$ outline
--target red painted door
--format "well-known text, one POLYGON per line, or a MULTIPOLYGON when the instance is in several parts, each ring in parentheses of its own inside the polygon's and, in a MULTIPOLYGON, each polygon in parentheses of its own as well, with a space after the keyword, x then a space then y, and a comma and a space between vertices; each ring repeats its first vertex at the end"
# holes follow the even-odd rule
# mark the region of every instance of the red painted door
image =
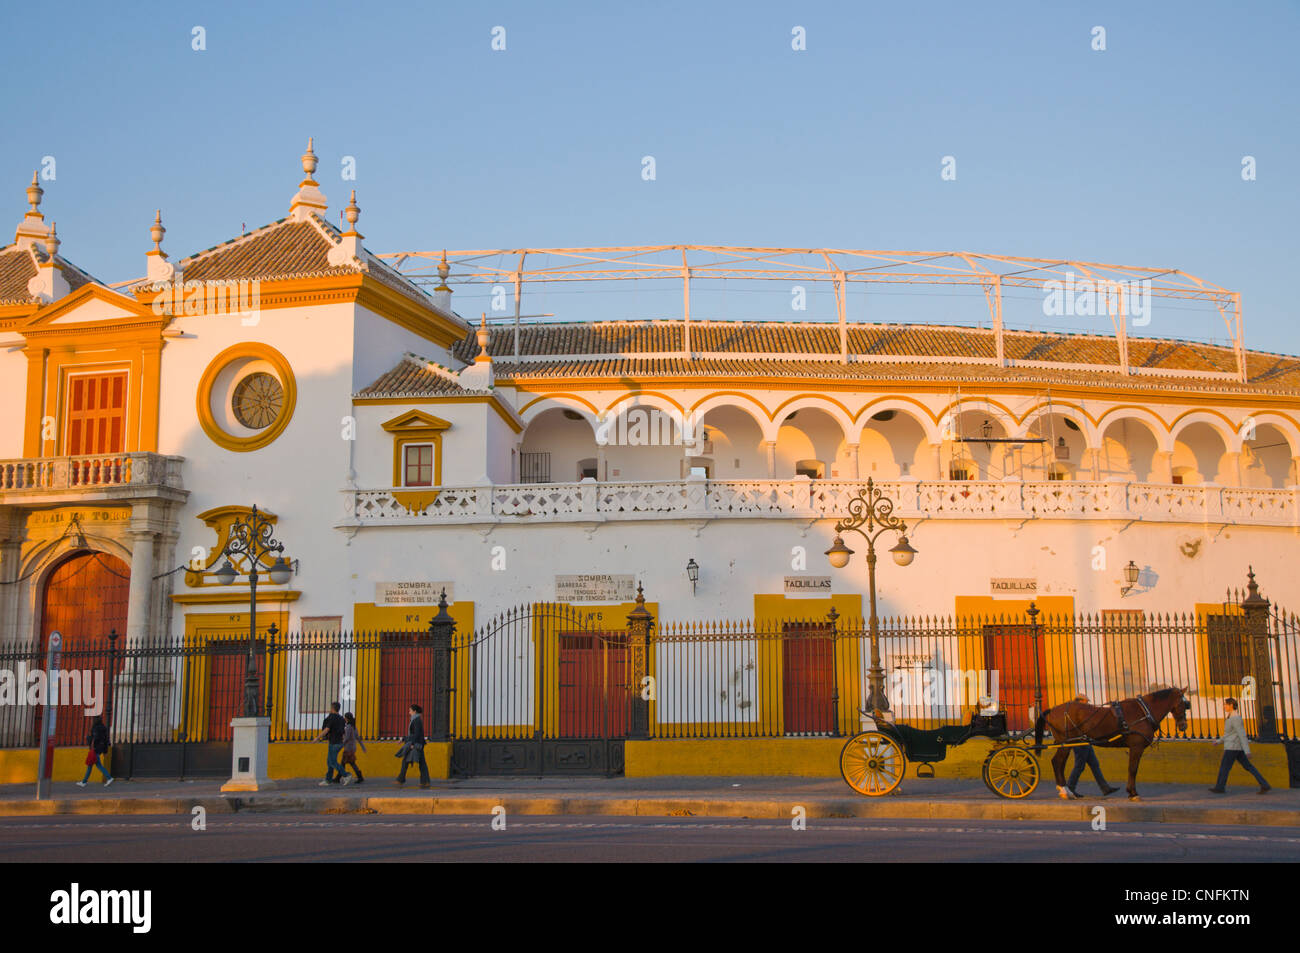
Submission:
POLYGON ((387 738, 403 738, 407 734, 410 720, 409 707, 413 704, 419 705, 423 711, 426 734, 429 728, 433 698, 433 681, 434 661, 433 648, 426 633, 415 633, 384 633, 381 638, 380 657, 380 736, 387 738))
MULTIPOLYGON (((1004 706, 1009 730, 1023 730, 1032 726, 1028 711, 1034 704, 1036 685, 1034 674, 1034 644, 1031 625, 985 625, 984 630, 984 645, 991 686, 994 671, 998 675, 998 700, 1004 706)), ((1044 647, 1040 636, 1038 647, 1038 684, 1043 686, 1045 706, 1046 702, 1046 682, 1044 660, 1044 647)))
POLYGON ((559 674, 560 738, 617 738, 626 736, 629 716, 627 676, 628 668, 628 653, 625 633, 562 633, 559 637, 558 656, 559 674))
POLYGON ((833 644, 828 627, 819 624, 787 623, 783 627, 783 682, 784 728, 786 734, 832 733, 833 729, 833 644))
POLYGON ((123 449, 125 438, 127 376, 125 372, 98 375, 76 375, 69 378, 66 410, 65 453, 69 455, 82 455, 120 453, 123 449))
MULTIPOLYGON (((208 643, 209 661, 208 732, 206 741, 228 741, 233 739, 231 720, 242 715, 246 672, 248 643, 245 637, 215 640, 208 643)), ((264 714, 266 689, 264 682, 265 642, 260 637, 255 643, 255 665, 258 678, 259 712, 264 714)))
MULTIPOLYGON (((83 552, 72 555, 56 566, 45 581, 42 597, 40 656, 39 665, 44 667, 50 633, 59 631, 63 640, 62 671, 75 672, 78 694, 95 693, 97 705, 86 706, 87 697, 61 697, 56 716, 55 742, 61 745, 80 745, 86 740, 93 718, 84 710, 107 702, 107 695, 116 672, 111 670, 109 632, 115 629, 118 634, 118 649, 124 649, 130 572, 127 563, 108 554, 83 552)), ((33 724, 34 744, 39 744, 40 708, 33 724)))

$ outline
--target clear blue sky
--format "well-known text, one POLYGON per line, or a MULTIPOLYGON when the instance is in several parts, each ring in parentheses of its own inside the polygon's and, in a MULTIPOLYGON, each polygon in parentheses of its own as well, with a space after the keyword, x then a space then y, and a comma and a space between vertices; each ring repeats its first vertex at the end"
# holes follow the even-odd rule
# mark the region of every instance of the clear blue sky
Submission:
MULTIPOLYGON (((336 209, 356 186, 367 245, 371 250, 670 243, 963 250, 1177 267, 1243 293, 1249 347, 1300 354, 1295 288, 1300 215, 1299 5, 1292 3, 610 3, 368 4, 353 2, 4 5, 0 15, 0 53, 6 66, 0 194, 0 226, 11 230, 23 212, 22 189, 44 155, 58 160, 43 210, 58 222, 65 255, 109 283, 141 275, 153 208, 162 207, 174 259, 284 215, 300 174, 296 159, 311 134, 323 163, 318 178, 336 209), (944 182, 938 173, 945 154, 957 159, 957 181, 944 182), (340 181, 342 155, 356 156, 357 181, 340 181), (1257 180, 1241 180, 1242 156, 1257 159, 1257 180), (791 28, 806 28, 807 51, 791 50, 791 28), (1091 29, 1106 27, 1106 52, 1091 50, 1091 29), (643 155, 657 159, 656 181, 641 180, 643 155), (506 27, 506 51, 490 49, 496 25, 506 27), (195 25, 206 30, 206 51, 191 49, 195 25)), ((1213 319, 1167 313, 1145 333, 1203 339, 1217 333, 1213 319)), ((745 317, 744 304, 732 300, 725 317, 745 317)))

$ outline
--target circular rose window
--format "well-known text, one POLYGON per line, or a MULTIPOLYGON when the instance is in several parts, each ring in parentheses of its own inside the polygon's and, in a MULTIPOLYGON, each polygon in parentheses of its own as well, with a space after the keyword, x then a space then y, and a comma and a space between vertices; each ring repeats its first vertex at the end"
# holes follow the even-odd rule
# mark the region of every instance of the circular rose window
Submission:
POLYGON ((283 389, 279 381, 270 373, 258 372, 244 377, 236 386, 232 400, 232 411, 239 423, 252 430, 262 430, 274 423, 279 417, 283 403, 283 389))
POLYGON ((296 380, 287 359, 276 349, 262 343, 248 342, 227 348, 212 359, 201 377, 196 397, 196 408, 200 424, 209 438, 219 446, 234 452, 249 452, 268 446, 286 429, 293 415, 296 403, 296 380))

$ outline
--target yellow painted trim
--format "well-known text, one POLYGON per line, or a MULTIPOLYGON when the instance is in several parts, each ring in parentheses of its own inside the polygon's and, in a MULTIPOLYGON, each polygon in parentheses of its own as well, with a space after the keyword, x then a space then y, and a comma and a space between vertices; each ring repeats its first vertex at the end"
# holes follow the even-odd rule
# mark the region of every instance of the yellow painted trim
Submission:
POLYGON ((600 412, 593 403, 575 395, 559 392, 549 392, 536 397, 520 408, 518 412, 521 417, 533 405, 546 400, 555 400, 560 401, 571 400, 585 406, 594 416, 599 417, 600 412))
MULTIPOLYGON (((775 422, 782 409, 789 405, 798 401, 807 399, 816 400, 823 400, 833 404, 843 412, 850 422, 856 419, 846 406, 838 401, 823 394, 811 394, 805 393, 790 397, 777 406, 773 411, 771 419, 775 422)), ((816 409, 814 406, 807 409, 816 409)))
POLYGON ((751 394, 739 391, 729 390, 709 392, 699 400, 692 404, 691 409, 695 410, 703 404, 718 397, 739 397, 744 399, 745 403, 727 405, 743 409, 750 405, 760 410, 767 416, 768 422, 774 422, 774 417, 761 402, 751 394))
POLYGON ((940 418, 931 412, 924 403, 914 398, 902 394, 894 395, 890 394, 875 398, 862 407, 852 419, 855 423, 874 406, 887 401, 900 400, 914 405, 930 418, 931 422, 937 424, 940 418))
MULTIPOLYGON (((410 444, 431 444, 433 448, 433 463, 432 486, 437 487, 442 485, 441 469, 442 459, 442 433, 452 426, 449 422, 417 410, 411 410, 381 424, 384 430, 393 434, 393 487, 404 486, 404 473, 403 458, 404 448, 410 444)), ((423 492, 426 488, 414 488, 423 492)))
POLYGON ((1049 401, 1045 399, 1030 407, 1022 416, 1017 418, 1017 423, 1022 424, 1038 411, 1046 407, 1051 407, 1054 413, 1059 413, 1064 417, 1072 417, 1072 414, 1061 413, 1056 408, 1068 408, 1074 411, 1093 426, 1097 426, 1097 421, 1080 405, 1072 402, 1056 400, 1049 401))
POLYGON ((245 342, 226 348, 209 363, 200 380, 196 397, 196 407, 200 423, 207 436, 217 445, 232 452, 249 452, 265 447, 275 440, 286 428, 294 413, 297 395, 296 382, 289 362, 279 351, 268 345, 255 342, 245 342), (278 373, 283 390, 284 400, 280 415, 270 426, 252 436, 240 437, 228 433, 218 424, 211 410, 212 392, 217 376, 232 362, 243 358, 262 359, 271 364, 278 373))
POLYGON ((622 402, 649 397, 659 398, 670 404, 680 412, 684 410, 682 405, 666 394, 655 391, 635 390, 624 394, 616 398, 605 407, 606 412, 612 410, 622 402))
MULTIPOLYGON (((172 602, 182 605, 247 605, 249 601, 249 592, 230 591, 219 593, 180 593, 171 595, 172 602)), ((257 604, 274 604, 297 601, 303 595, 301 590, 264 589, 259 587, 256 599, 257 604)))
POLYGON ((517 419, 512 410, 496 393, 489 395, 451 395, 377 398, 353 398, 353 406, 428 404, 449 403, 471 403, 486 402, 502 420, 516 433, 522 432, 525 426, 517 419))
MULTIPOLYGON (((187 701, 183 715, 188 741, 208 741, 210 670, 210 655, 199 653, 185 657, 180 696, 187 701)), ((214 642, 247 643, 249 620, 247 613, 185 613, 184 644, 188 647, 200 648, 214 642)), ((257 632, 259 637, 269 637, 269 628, 274 623, 280 633, 287 632, 288 611, 259 612, 257 616, 257 632)), ((283 689, 286 679, 286 666, 271 664, 272 684, 271 688, 281 729, 284 723, 283 689)))
MULTIPOLYGON (((754 594, 754 629, 761 633, 777 633, 787 623, 827 621, 832 607, 842 624, 863 618, 861 593, 838 593, 819 598, 791 597, 781 594, 754 594)), ((840 701, 836 714, 837 728, 841 733, 855 733, 859 722, 858 700, 866 698, 861 681, 860 639, 835 639, 836 690, 840 701)), ((766 688, 769 697, 759 697, 758 719, 763 723, 774 724, 777 731, 784 731, 784 660, 781 640, 769 638, 758 642, 756 679, 761 694, 766 688), (768 717, 774 711, 775 719, 768 717)))
MULTIPOLYGON (((361 273, 284 279, 262 279, 259 285, 259 310, 308 307, 340 303, 353 303, 424 338, 445 347, 450 347, 464 339, 471 329, 436 311, 431 304, 424 305, 368 275, 361 273)), ((149 306, 160 293, 146 283, 134 292, 137 302, 149 306)))

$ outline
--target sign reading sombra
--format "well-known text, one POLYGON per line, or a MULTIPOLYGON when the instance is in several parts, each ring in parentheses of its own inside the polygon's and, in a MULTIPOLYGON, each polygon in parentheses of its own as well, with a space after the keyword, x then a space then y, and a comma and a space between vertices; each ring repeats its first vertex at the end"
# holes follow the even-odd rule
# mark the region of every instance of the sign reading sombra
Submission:
POLYGON ((441 594, 445 588, 448 604, 454 603, 454 584, 449 582, 410 581, 412 582, 375 582, 374 605, 380 606, 423 605, 435 605, 439 604, 441 594))
POLYGON ((555 575, 555 597, 557 602, 576 603, 631 602, 636 598, 635 576, 631 575, 593 574, 555 575))

